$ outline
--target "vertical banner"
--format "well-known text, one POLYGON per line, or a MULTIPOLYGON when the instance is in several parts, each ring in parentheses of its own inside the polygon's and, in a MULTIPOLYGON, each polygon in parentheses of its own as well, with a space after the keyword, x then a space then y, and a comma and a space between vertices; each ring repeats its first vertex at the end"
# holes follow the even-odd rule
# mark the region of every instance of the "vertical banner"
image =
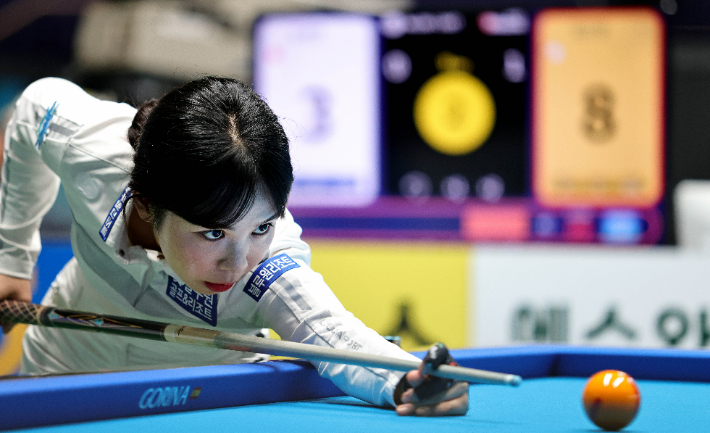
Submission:
POLYGON ((662 198, 664 186, 664 165, 665 35, 664 24, 658 12, 649 8, 605 8, 573 9, 547 9, 538 14, 533 22, 532 41, 533 62, 532 71, 532 168, 534 197, 543 205, 554 207, 581 206, 602 207, 617 206, 645 208, 655 206, 662 198))

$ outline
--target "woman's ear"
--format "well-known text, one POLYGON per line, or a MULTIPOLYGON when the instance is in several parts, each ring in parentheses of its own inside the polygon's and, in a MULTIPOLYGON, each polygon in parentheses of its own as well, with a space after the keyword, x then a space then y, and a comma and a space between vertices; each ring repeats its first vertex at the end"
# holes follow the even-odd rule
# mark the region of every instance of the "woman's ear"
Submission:
POLYGON ((151 222, 152 218, 152 215, 150 211, 149 203, 146 198, 136 197, 134 199, 135 207, 141 220, 147 222, 151 222))

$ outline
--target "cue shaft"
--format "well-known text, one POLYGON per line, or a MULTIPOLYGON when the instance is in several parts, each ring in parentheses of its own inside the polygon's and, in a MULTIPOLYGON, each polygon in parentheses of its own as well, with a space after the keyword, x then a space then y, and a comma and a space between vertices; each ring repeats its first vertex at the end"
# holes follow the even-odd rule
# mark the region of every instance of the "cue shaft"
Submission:
MULTIPOLYGON (((401 371, 418 370, 420 362, 389 357, 286 341, 269 339, 252 336, 188 326, 68 310, 9 300, 0 301, 0 323, 21 323, 115 334, 139 338, 240 351, 254 352, 278 356, 302 358, 312 361, 321 361, 352 365, 401 371)), ((477 383, 519 385, 522 379, 515 375, 449 365, 442 365, 430 374, 439 377, 477 383)))

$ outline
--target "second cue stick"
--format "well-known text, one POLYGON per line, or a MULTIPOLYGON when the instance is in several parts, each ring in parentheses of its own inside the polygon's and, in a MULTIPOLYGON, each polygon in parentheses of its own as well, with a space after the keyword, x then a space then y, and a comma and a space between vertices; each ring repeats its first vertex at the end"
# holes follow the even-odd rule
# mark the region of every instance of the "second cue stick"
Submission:
MULTIPOLYGON (((302 358, 312 361, 323 361, 344 364, 401 371, 416 370, 419 366, 420 362, 370 354, 279 340, 270 339, 181 325, 61 309, 23 302, 5 300, 0 302, 0 323, 20 323, 114 334, 160 341, 240 351, 254 352, 278 356, 302 358)), ((498 384, 517 386, 522 382, 521 376, 456 366, 442 365, 430 374, 439 377, 477 383, 498 384)))

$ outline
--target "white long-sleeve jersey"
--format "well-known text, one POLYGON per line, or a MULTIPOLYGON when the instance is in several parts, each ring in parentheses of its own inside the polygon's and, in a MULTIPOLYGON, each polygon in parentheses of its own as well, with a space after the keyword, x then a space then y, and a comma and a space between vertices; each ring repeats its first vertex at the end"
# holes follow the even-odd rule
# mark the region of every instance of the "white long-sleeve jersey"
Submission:
MULTIPOLYGON (((229 291, 211 296, 201 295, 187 287, 157 252, 129 244, 124 217, 131 210, 132 200, 126 203, 133 151, 125 137, 136 110, 129 105, 97 100, 77 86, 59 78, 45 78, 30 85, 18 100, 15 113, 7 127, 0 189, 0 273, 30 280, 40 250, 39 225, 54 201, 61 182, 72 213, 71 241, 74 257, 59 274, 43 300, 44 305, 217 329, 254 335, 270 327, 286 340, 415 360, 413 356, 390 344, 344 309, 318 273, 310 268, 310 247, 300 239, 301 230, 289 213, 277 221, 268 259, 246 275, 229 291)), ((29 372, 91 371, 164 366, 249 362, 265 359, 262 355, 179 345, 100 334, 30 326, 23 341, 23 370, 29 372)), ((348 394, 378 405, 393 405, 392 392, 403 373, 315 361, 317 370, 348 394)))

